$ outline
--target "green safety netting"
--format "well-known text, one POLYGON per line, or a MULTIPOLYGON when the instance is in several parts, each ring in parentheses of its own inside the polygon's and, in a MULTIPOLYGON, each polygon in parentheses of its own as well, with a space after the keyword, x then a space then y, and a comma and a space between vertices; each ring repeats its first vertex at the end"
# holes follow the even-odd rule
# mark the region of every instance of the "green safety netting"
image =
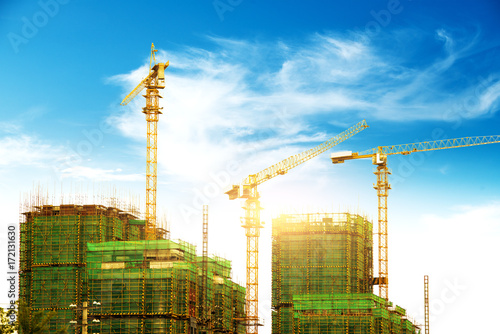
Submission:
POLYGON ((316 214, 284 214, 273 220, 272 235, 272 304, 274 311, 272 315, 272 333, 279 333, 329 334, 344 333, 355 334, 374 333, 415 333, 419 330, 405 317, 405 310, 388 302, 372 293, 373 263, 372 259, 373 253, 372 224, 362 216, 346 213, 335 214, 320 213, 316 214))
POLYGON ((99 206, 85 206, 65 205, 60 207, 44 206, 25 214, 25 218, 21 223, 20 297, 29 303, 33 311, 48 310, 57 312, 50 322, 51 332, 64 327, 74 320, 78 322, 70 327, 70 333, 82 333, 83 302, 87 302, 88 317, 101 319, 98 323, 89 321, 89 331, 104 333, 138 333, 167 333, 190 333, 196 328, 203 329, 200 304, 205 297, 213 329, 223 332, 245 333, 245 327, 234 318, 244 318, 245 289, 231 280, 231 261, 218 257, 210 257, 207 261, 207 291, 201 291, 202 273, 202 257, 196 255, 196 246, 183 241, 161 240, 144 240, 144 221, 116 209, 99 206), (99 301, 100 305, 93 305, 91 301, 99 301), (70 308, 71 303, 78 307, 70 308))

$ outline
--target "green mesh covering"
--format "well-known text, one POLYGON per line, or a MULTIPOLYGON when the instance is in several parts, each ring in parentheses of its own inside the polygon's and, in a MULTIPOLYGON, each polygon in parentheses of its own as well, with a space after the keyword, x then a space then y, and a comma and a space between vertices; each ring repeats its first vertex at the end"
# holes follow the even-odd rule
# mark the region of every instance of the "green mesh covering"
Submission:
POLYGON ((365 312, 372 309, 386 307, 386 302, 384 299, 373 294, 363 294, 346 294, 316 295, 314 294, 293 296, 293 300, 294 310, 301 311, 311 311, 326 310, 333 311, 330 313, 341 313, 345 310, 353 310, 365 312))
MULTIPOLYGON (((33 311, 44 310, 56 311, 56 315, 50 322, 51 330, 63 328, 72 320, 80 321, 78 326, 71 326, 69 333, 81 333, 82 303, 88 300, 88 286, 86 264, 87 244, 118 240, 128 239, 129 227, 128 220, 134 216, 122 212, 117 209, 94 205, 79 206, 75 205, 47 206, 35 207, 31 212, 24 213, 24 219, 20 225, 20 298, 32 307, 33 311), (70 304, 78 305, 78 309, 70 309, 70 304)), ((141 226, 136 226, 133 230, 132 237, 137 238, 141 236, 141 226)))
POLYGON ((208 258, 207 291, 201 291, 202 258, 196 255, 196 246, 183 241, 162 240, 144 241, 144 221, 117 209, 96 205, 37 206, 34 211, 25 213, 25 218, 20 227, 21 234, 20 295, 35 310, 52 310, 57 313, 50 323, 51 332, 64 327, 71 321, 76 321, 77 325, 71 325, 69 333, 82 333, 83 302, 87 302, 89 333, 191 333, 204 330, 204 320, 211 318, 214 332, 233 333, 245 333, 245 327, 235 319, 244 317, 245 289, 231 280, 231 261, 218 257, 208 258), (204 318, 200 311, 200 303, 205 293, 207 302, 208 316, 204 318), (98 301, 101 305, 93 305, 93 301, 98 301), (78 308, 70 308, 70 304, 75 304, 78 308))
POLYGON ((33 289, 38 292, 33 297, 33 307, 43 309, 47 309, 65 307, 70 307, 68 306, 77 302, 77 288, 80 281, 80 270, 75 267, 57 267, 53 268, 49 267, 42 267, 38 268, 33 268, 33 289))
POLYGON ((37 250, 34 254, 33 261, 34 264, 77 264, 79 260, 79 240, 80 232, 79 227, 80 225, 78 216, 56 216, 54 217, 35 217, 33 224, 33 247, 37 250))
POLYGON ((145 225, 146 221, 144 220, 139 220, 131 219, 130 221, 129 219, 129 224, 132 225, 145 225))
MULTIPOLYGON (((138 317, 151 318, 165 318, 151 323, 146 322, 141 325, 151 329, 166 330, 166 333, 187 333, 195 327, 203 327, 194 324, 202 319, 199 306, 203 292, 200 291, 201 275, 201 257, 196 257, 196 247, 183 241, 161 240, 147 241, 109 242, 97 244, 88 244, 87 261, 87 269, 90 295, 89 300, 98 300, 102 303, 100 307, 92 311, 92 316, 101 318, 118 317, 131 319, 132 325, 127 324, 125 320, 102 322, 100 332, 120 333, 121 327, 134 326, 138 317)), ((243 318, 245 289, 230 280, 231 265, 230 261, 217 257, 209 259, 207 298, 208 309, 211 311, 212 327, 222 332, 244 333, 246 329, 233 318, 243 318)))
POLYGON ((347 213, 339 214, 328 214, 304 214, 282 215, 273 220, 272 242, 272 333, 333 334, 418 333, 418 329, 405 318, 406 311, 398 306, 392 308, 392 304, 372 293, 373 264, 372 259, 372 223, 360 216, 347 213))

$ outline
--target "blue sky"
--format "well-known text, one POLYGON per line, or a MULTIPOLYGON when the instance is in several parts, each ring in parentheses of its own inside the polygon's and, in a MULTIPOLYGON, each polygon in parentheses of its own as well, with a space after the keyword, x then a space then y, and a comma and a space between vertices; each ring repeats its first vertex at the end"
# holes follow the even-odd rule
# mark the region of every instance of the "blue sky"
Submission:
MULTIPOLYGON (((201 204, 210 204, 210 251, 233 260, 235 278, 244 283, 244 230, 239 226, 240 204, 228 201, 223 192, 227 186, 282 159, 317 145, 365 118, 371 127, 333 149, 359 151, 378 146, 448 138, 499 134, 500 76, 499 2, 495 1, 447 1, 405 0, 341 2, 319 1, 262 2, 247 0, 126 2, 44 0, 0 3, 0 58, 2 103, 0 107, 0 173, 1 199, 6 212, 1 229, 18 221, 19 198, 40 184, 49 198, 71 200, 71 192, 84 193, 78 199, 91 202, 108 195, 130 198, 139 206, 144 205, 146 123, 141 110, 145 100, 139 96, 126 107, 118 105, 146 74, 151 42, 155 43, 160 61, 169 60, 159 131, 159 167, 158 208, 169 221, 173 237, 201 244, 201 204)), ((430 274, 434 333, 490 330, 491 323, 456 322, 460 317, 494 319, 494 300, 500 295, 489 289, 498 273, 491 260, 500 250, 500 178, 498 171, 500 144, 389 158, 393 173, 389 204, 389 246, 390 298, 422 321, 422 275, 430 274), (473 304, 482 306, 482 310, 470 310, 473 304)), ((285 175, 260 186, 266 224, 261 241, 261 314, 267 321, 262 333, 270 333, 270 226, 273 216, 284 211, 304 212, 349 210, 377 218, 373 168, 369 161, 350 161, 343 165, 331 165, 327 152, 285 175)))

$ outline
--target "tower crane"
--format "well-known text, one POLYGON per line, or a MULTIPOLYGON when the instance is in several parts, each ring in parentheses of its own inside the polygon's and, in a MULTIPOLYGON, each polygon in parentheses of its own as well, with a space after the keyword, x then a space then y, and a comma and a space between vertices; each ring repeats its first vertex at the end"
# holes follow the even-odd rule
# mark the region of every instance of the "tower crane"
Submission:
POLYGON ((347 160, 371 158, 373 164, 378 167, 374 173, 378 179, 374 186, 377 191, 378 201, 378 232, 379 250, 378 254, 379 268, 379 277, 374 279, 374 283, 379 285, 379 296, 388 300, 388 243, 387 220, 387 204, 388 190, 391 189, 388 179, 388 175, 391 174, 387 164, 387 156, 397 154, 408 155, 412 153, 464 147, 474 146, 487 144, 500 143, 500 135, 490 136, 468 137, 414 143, 390 146, 381 146, 357 153, 349 151, 331 153, 331 159, 334 164, 342 163, 347 160))
POLYGON ((231 189, 226 192, 230 200, 241 198, 246 199, 244 206, 245 214, 242 218, 242 227, 246 229, 247 244, 246 287, 246 300, 245 317, 246 333, 258 333, 259 320, 258 317, 258 242, 260 234, 260 229, 264 226, 260 221, 260 208, 259 194, 257 190, 258 185, 279 175, 284 175, 290 170, 318 155, 358 133, 368 127, 365 120, 363 120, 340 134, 321 144, 313 148, 292 156, 257 173, 248 176, 238 185, 233 185, 231 189))
POLYGON ((145 229, 146 239, 153 240, 157 238, 156 209, 157 179, 157 126, 162 107, 159 106, 159 98, 161 98, 158 90, 165 88, 165 80, 164 71, 169 65, 169 60, 165 63, 156 63, 155 53, 159 50, 154 49, 154 45, 152 42, 148 76, 141 81, 124 99, 120 105, 126 105, 132 100, 146 87, 146 95, 142 95, 146 98, 146 107, 143 108, 147 123, 147 154, 146 177, 146 225, 145 229))

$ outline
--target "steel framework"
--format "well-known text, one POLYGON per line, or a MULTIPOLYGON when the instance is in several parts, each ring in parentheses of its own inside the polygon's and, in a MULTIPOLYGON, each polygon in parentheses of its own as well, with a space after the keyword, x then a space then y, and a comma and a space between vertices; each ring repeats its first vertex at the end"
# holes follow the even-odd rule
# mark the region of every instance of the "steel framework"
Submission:
POLYGON ((203 320, 206 321, 207 317, 207 289, 208 283, 207 285, 208 275, 208 205, 203 205, 203 235, 202 258, 202 283, 201 281, 202 289, 202 301, 200 305, 201 311, 200 313, 203 320))
POLYGON ((425 318, 425 334, 429 334, 429 288, 428 283, 429 285, 429 279, 428 275, 425 275, 424 278, 424 298, 425 318))

